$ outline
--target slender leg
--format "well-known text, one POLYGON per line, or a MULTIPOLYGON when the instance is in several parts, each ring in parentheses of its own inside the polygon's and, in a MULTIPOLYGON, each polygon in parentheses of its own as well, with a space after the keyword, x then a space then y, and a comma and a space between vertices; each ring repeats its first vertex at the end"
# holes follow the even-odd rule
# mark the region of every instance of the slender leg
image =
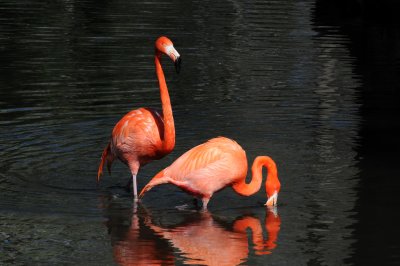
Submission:
POLYGON ((203 211, 207 211, 207 205, 209 201, 209 198, 202 198, 203 205, 202 208, 203 211))
POLYGON ((136 175, 132 175, 133 191, 134 198, 134 202, 138 202, 138 198, 137 187, 136 175))

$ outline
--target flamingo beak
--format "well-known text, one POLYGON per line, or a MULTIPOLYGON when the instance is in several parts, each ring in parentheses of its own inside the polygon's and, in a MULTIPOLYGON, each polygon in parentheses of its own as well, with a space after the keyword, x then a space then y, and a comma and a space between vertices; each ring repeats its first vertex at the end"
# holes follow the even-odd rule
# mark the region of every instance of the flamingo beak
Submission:
POLYGON ((266 203, 265 202, 265 206, 276 206, 277 204, 278 196, 278 192, 275 191, 273 195, 269 197, 266 203))
POLYGON ((165 49, 166 54, 170 57, 173 62, 174 62, 176 71, 178 73, 180 72, 181 62, 180 54, 177 51, 172 45, 168 45, 170 46, 166 46, 165 49))
POLYGON ((178 57, 177 57, 174 63, 175 65, 175 69, 178 74, 180 73, 181 64, 181 60, 180 56, 178 57))

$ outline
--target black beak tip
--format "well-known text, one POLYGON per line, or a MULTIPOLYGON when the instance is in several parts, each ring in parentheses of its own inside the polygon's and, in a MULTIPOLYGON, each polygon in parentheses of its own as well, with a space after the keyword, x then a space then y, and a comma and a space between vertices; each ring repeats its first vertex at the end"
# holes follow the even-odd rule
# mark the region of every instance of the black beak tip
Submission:
POLYGON ((180 73, 181 63, 181 57, 178 57, 176 61, 175 62, 175 68, 177 73, 179 74, 180 73))

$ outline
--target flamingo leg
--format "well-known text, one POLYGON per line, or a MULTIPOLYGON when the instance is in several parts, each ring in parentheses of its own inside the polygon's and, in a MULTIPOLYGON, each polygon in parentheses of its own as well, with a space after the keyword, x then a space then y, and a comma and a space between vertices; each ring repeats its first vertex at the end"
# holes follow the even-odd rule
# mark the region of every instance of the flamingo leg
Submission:
POLYGON ((134 174, 132 174, 132 180, 133 188, 134 202, 138 202, 137 184, 136 175, 134 174))
POLYGON ((203 211, 207 211, 207 205, 210 199, 208 198, 202 198, 202 202, 203 204, 202 209, 203 211))

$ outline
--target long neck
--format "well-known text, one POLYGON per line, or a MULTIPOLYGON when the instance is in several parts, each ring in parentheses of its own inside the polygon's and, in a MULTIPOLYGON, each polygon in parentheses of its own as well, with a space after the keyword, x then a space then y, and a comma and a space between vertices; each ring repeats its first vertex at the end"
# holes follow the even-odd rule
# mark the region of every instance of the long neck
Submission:
POLYGON ((252 178, 249 184, 246 183, 245 179, 242 180, 236 183, 232 186, 235 191, 239 194, 245 196, 249 196, 259 191, 262 181, 262 168, 263 166, 267 168, 267 174, 266 187, 269 182, 277 180, 277 170, 276 166, 274 162, 270 157, 266 156, 259 156, 254 160, 251 171, 252 173, 252 178))
POLYGON ((164 153, 168 153, 172 151, 175 145, 175 129, 173 116, 171 104, 167 86, 162 68, 160 59, 161 55, 160 53, 156 52, 155 61, 156 69, 156 73, 158 78, 159 84, 163 115, 164 125, 164 133, 162 143, 162 150, 164 153))

